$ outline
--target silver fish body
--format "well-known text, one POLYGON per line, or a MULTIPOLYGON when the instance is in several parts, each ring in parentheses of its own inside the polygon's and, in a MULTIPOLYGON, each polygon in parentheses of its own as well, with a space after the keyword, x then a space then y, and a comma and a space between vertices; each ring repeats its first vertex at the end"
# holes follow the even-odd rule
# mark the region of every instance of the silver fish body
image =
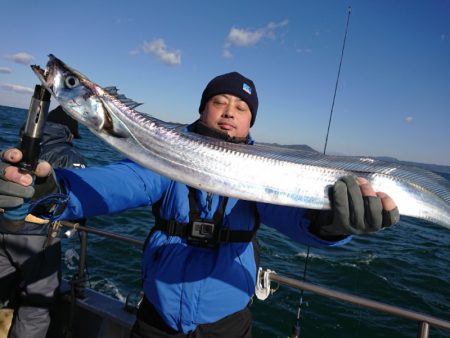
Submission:
POLYGON ((373 186, 376 191, 382 191, 390 195, 397 204, 401 215, 409 216, 425 220, 450 228, 450 183, 441 176, 419 168, 376 160, 371 158, 340 156, 326 156, 318 153, 257 144, 253 145, 235 144, 189 132, 179 125, 165 122, 141 113, 134 109, 138 104, 117 93, 115 88, 102 88, 77 71, 71 68, 55 57, 51 55, 45 71, 36 65, 31 68, 68 114, 88 127, 93 133, 132 160, 160 174, 198 189, 236 198, 311 209, 330 209, 328 190, 339 178, 350 174, 366 178, 373 186))

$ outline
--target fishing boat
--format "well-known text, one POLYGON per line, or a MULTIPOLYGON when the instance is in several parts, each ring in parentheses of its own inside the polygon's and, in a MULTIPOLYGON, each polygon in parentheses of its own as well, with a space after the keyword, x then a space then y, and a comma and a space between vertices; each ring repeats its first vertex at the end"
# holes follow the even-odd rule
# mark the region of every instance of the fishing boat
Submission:
MULTIPOLYGON (((128 338, 135 319, 136 312, 142 294, 129 294, 124 302, 105 294, 86 287, 85 271, 87 240, 87 233, 105 237, 133 245, 143 246, 143 241, 71 222, 61 221, 62 226, 72 231, 78 231, 80 235, 80 256, 78 270, 74 276, 65 276, 62 282, 60 294, 58 298, 57 308, 48 333, 47 338, 72 338, 76 337, 91 338, 128 338)), ((434 327, 450 331, 450 321, 414 311, 327 288, 303 281, 290 278, 280 275, 269 269, 259 269, 257 293, 262 300, 273 292, 271 285, 273 283, 314 293, 324 297, 384 313, 388 316, 398 316, 409 320, 417 326, 417 338, 426 338, 430 336, 430 329, 434 327)), ((290 335, 291 338, 297 337, 295 333, 290 335)))

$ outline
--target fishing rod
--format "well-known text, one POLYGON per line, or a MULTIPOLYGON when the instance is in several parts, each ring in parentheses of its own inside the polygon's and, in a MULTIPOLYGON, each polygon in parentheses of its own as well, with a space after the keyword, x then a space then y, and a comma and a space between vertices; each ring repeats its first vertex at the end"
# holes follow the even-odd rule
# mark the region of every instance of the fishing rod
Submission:
POLYGON ((40 153, 44 127, 46 122, 50 103, 51 94, 46 89, 46 88, 40 85, 36 85, 31 101, 25 126, 21 139, 20 148, 23 154, 22 160, 19 164, 19 166, 22 170, 33 173, 37 166, 40 153))
MULTIPOLYGON (((51 94, 42 85, 36 85, 32 96, 24 129, 21 135, 21 139, 19 147, 23 155, 22 159, 18 166, 21 171, 34 175, 34 172, 37 166, 41 149, 41 144, 43 135, 43 131, 47 118, 50 102, 51 94)), ((27 215, 30 207, 30 201, 26 199, 20 207, 6 209, 4 213, 4 219, 13 225, 23 222, 27 215)))
POLYGON ((327 130, 325 143, 323 153, 325 156, 328 140, 329 134, 332 118, 334 107, 337 90, 340 77, 341 68, 345 49, 347 36, 351 12, 351 6, 348 7, 348 12, 346 26, 344 38, 341 53, 337 77, 335 85, 334 93, 332 101, 332 104, 330 112, 329 121, 327 130))
MULTIPOLYGON (((333 96, 332 103, 328 125, 323 153, 325 156, 328 140, 329 134, 332 118, 337 90, 340 76, 342 64, 345 48, 348 30, 351 12, 351 6, 348 7, 346 26, 344 38, 343 41, 340 59, 337 76, 334 92, 333 96)), ((301 317, 301 311, 303 303, 304 289, 301 289, 300 294, 299 302, 297 310, 297 315, 296 320, 292 328, 292 333, 291 338, 299 338, 301 333, 301 323, 300 325, 301 317)), ((307 268, 310 254, 310 248, 308 245, 307 249, 307 253, 305 258, 305 262, 303 274, 303 281, 306 281, 307 268)))

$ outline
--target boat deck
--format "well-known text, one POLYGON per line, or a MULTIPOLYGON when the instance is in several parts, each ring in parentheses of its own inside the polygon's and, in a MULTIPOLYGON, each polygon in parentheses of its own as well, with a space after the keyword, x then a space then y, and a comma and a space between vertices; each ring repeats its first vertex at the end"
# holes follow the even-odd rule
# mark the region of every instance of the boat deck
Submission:
POLYGON ((129 338, 130 332, 135 320, 135 315, 131 311, 126 309, 125 304, 116 299, 88 288, 83 289, 82 296, 78 295, 74 304, 72 301, 70 286, 68 280, 63 280, 61 288, 61 296, 58 301, 57 307, 52 319, 52 323, 46 338, 78 337, 87 338, 129 338))

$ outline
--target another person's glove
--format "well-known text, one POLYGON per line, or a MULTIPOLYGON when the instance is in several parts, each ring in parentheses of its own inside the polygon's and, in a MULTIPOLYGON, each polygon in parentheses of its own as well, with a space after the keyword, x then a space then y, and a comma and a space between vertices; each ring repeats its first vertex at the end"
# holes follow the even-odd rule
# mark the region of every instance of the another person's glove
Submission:
POLYGON ((399 212, 397 207, 389 211, 383 209, 383 205, 379 196, 363 196, 355 177, 351 176, 347 176, 338 180, 332 188, 330 194, 331 210, 310 210, 309 217, 311 221, 310 231, 323 239, 336 240, 340 237, 351 235, 358 235, 372 233, 384 228, 392 225, 398 222, 400 218, 399 212))
MULTIPOLYGON (((54 172, 52 169, 47 177, 36 177, 33 185, 24 186, 20 184, 6 180, 5 177, 5 169, 12 165, 2 161, 0 164, 0 209, 5 210, 19 207, 23 204, 25 199, 32 204, 46 197, 46 196, 54 194, 58 192, 59 188, 56 182, 56 177, 54 172)), ((43 203, 37 208, 33 212, 43 213, 52 209, 54 202, 49 200, 47 203, 43 203)))
POLYGON ((35 192, 33 186, 25 186, 5 180, 4 177, 5 170, 10 164, 4 162, 0 162, 0 208, 4 209, 7 208, 13 208, 21 206, 24 202, 24 199, 28 199, 32 198, 35 192))

